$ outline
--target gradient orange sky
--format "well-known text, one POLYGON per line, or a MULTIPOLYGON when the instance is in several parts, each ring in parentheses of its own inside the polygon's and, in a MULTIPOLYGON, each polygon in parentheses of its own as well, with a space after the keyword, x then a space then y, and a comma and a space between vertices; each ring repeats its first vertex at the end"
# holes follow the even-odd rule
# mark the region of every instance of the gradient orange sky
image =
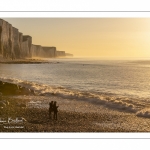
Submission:
POLYGON ((33 39, 33 44, 45 46, 56 46, 58 50, 62 50, 75 55, 73 56, 89 56, 112 57, 150 57, 150 18, 2 18, 10 23, 25 35, 30 35, 33 39))

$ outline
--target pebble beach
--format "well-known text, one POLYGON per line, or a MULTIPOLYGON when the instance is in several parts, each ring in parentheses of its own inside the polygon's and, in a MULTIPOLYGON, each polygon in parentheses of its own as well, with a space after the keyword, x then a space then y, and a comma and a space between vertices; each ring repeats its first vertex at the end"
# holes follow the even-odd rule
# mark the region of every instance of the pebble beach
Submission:
POLYGON ((21 126, 23 128, 15 128, 16 126, 13 128, 14 124, 0 124, 0 132, 149 132, 150 119, 146 118, 138 117, 133 114, 108 109, 101 106, 98 107, 87 103, 74 100, 71 101, 66 99, 58 98, 54 96, 50 97, 42 96, 33 96, 5 96, 4 99, 10 102, 8 107, 2 110, 0 114, 1 118, 7 118, 8 116, 12 118, 21 117, 27 120, 22 124, 17 124, 17 126, 21 126), (49 119, 48 107, 48 103, 53 100, 53 101, 57 101, 58 106, 59 104, 58 120, 49 119), (21 108, 17 106, 18 103, 25 104, 27 108, 21 108))

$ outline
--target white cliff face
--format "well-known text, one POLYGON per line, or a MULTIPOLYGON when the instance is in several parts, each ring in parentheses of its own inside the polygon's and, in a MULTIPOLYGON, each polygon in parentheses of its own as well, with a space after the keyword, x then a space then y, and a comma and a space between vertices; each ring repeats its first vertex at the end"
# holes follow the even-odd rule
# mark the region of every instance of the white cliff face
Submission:
POLYGON ((18 29, 13 27, 13 49, 15 56, 15 58, 20 58, 21 56, 21 52, 19 40, 19 33, 18 29))
POLYGON ((0 24, 1 28, 0 31, 1 29, 0 35, 1 33, 0 37, 1 35, 0 41, 1 39, 0 44, 1 42, 0 47, 0 52, 3 56, 5 58, 9 57, 10 52, 11 50, 10 51, 9 38, 9 34, 10 30, 9 29, 9 25, 6 21, 0 20, 0 24))
POLYGON ((56 47, 43 47, 39 45, 33 45, 32 42, 32 37, 28 35, 23 35, 23 34, 19 32, 19 30, 7 22, 1 19, 0 20, 0 55, 7 59, 16 59, 23 58, 40 57, 46 58, 57 57, 61 57, 66 55, 65 52, 66 51, 56 51, 56 47))
POLYGON ((24 58, 23 53, 22 44, 23 38, 23 34, 19 32, 19 41, 20 53, 20 58, 24 58))
POLYGON ((13 29, 12 25, 10 25, 9 28, 9 38, 10 52, 10 57, 11 59, 15 57, 14 48, 14 42, 13 29))
POLYGON ((64 57, 65 55, 65 51, 56 51, 56 56, 59 57, 64 57))
POLYGON ((4 58, 9 59, 16 58, 20 58, 20 52, 21 54, 20 49, 19 38, 19 34, 18 29, 17 29, 13 27, 12 26, 12 25, 5 21, 1 19, 0 20, 0 53, 4 58))
POLYGON ((29 52, 28 41, 24 41, 23 43, 22 41, 22 54, 23 58, 25 58, 29 56, 29 52))
POLYGON ((31 45, 31 56, 34 57, 38 57, 38 53, 36 45, 31 45))
MULTIPOLYGON (((25 42, 26 40, 27 44, 26 46, 28 47, 27 52, 28 56, 26 57, 31 57, 31 52, 32 54, 31 50, 32 42, 32 37, 28 35, 23 35, 23 42, 25 42)), ((23 51, 24 51, 24 50, 23 49, 23 51)))
POLYGON ((65 53, 65 56, 73 57, 73 54, 67 53, 65 53))
POLYGON ((42 47, 43 46, 37 45, 33 45, 32 43, 31 50, 32 57, 44 57, 44 58, 48 57, 48 53, 46 52, 49 52, 42 47))
POLYGON ((43 49, 43 53, 42 51, 41 56, 46 58, 47 56, 47 58, 52 57, 56 57, 56 47, 42 47, 43 49))
POLYGON ((12 26, 12 25, 5 21, 1 19, 0 20, 0 53, 3 57, 7 59, 22 58, 29 57, 30 55, 31 46, 32 42, 32 37, 28 36, 27 36, 25 40, 23 38, 23 34, 19 32, 17 28, 13 27, 12 26))
POLYGON ((56 57, 56 47, 43 47, 40 45, 33 45, 32 43, 31 49, 31 53, 32 57, 40 57, 47 58, 56 57))
POLYGON ((42 47, 39 45, 33 45, 32 43, 31 50, 31 56, 34 57, 41 57, 41 55, 43 51, 42 47))

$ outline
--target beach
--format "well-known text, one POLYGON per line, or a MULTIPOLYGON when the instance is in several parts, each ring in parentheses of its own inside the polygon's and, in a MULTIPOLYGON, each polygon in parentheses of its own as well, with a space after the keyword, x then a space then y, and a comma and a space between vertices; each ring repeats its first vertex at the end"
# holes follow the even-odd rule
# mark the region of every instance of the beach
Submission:
MULTIPOLYGON (((79 60, 65 60, 58 59, 51 61, 31 59, 31 60, 2 61, 1 66, 0 91, 2 94, 2 100, 8 101, 9 105, 0 109, 0 132, 150 132, 149 105, 149 95, 145 92, 147 89, 136 93, 128 88, 129 86, 125 89, 126 84, 130 85, 127 80, 123 81, 118 78, 122 79, 121 74, 118 77, 115 87, 111 85, 114 81, 112 80, 113 76, 102 76, 102 73, 109 72, 114 73, 115 66, 117 70, 123 68, 127 69, 133 64, 130 62, 121 62, 122 64, 115 62, 100 62, 96 63, 92 61, 79 62, 79 60), (58 106, 58 120, 50 119, 49 118, 49 102, 56 101, 58 106), (15 120, 18 118, 24 118, 18 125, 18 121, 14 123, 8 123, 9 118, 15 120), (101 74, 97 75, 93 74, 91 69, 97 70, 102 69, 101 74), (112 86, 111 92, 107 92, 111 86, 112 86), (92 89, 98 90, 93 93, 92 89), (126 91, 129 94, 123 95, 126 91), (139 95, 146 96, 141 98, 139 95), (21 107, 22 104, 27 107, 21 107), (102 92, 101 88, 106 91, 102 92), (120 90, 123 86, 124 90, 120 90), (119 84, 120 81, 123 85, 119 84), (98 76, 101 75, 101 78, 98 76)), ((134 86, 138 87, 141 82, 137 82, 134 86)), ((130 80, 136 80, 134 78, 130 80)))
POLYGON ((17 123, 0 123, 0 132, 149 132, 150 119, 136 116, 135 114, 118 111, 111 109, 106 108, 102 106, 97 106, 83 101, 71 100, 60 98, 53 96, 49 97, 45 96, 35 96, 31 94, 27 95, 3 96, 3 99, 9 101, 9 106, 3 109, 1 109, 0 116, 1 119, 13 118, 14 120, 18 117, 21 117, 25 119, 25 122, 17 123), (59 106, 58 113, 58 119, 56 120, 53 119, 53 113, 52 115, 52 119, 49 119, 49 114, 48 109, 50 101, 56 101, 59 106), (26 108, 20 106, 17 104, 25 104, 26 108))

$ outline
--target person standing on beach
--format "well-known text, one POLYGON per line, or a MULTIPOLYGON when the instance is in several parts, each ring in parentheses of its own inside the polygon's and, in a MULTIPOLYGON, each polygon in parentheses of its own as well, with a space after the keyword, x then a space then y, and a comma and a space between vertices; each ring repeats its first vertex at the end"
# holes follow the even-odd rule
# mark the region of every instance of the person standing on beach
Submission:
POLYGON ((49 119, 51 119, 51 114, 53 111, 53 105, 54 105, 52 100, 49 104, 49 119))
POLYGON ((55 100, 53 107, 54 115, 54 119, 58 120, 57 119, 58 107, 60 107, 56 105, 57 102, 55 100))

